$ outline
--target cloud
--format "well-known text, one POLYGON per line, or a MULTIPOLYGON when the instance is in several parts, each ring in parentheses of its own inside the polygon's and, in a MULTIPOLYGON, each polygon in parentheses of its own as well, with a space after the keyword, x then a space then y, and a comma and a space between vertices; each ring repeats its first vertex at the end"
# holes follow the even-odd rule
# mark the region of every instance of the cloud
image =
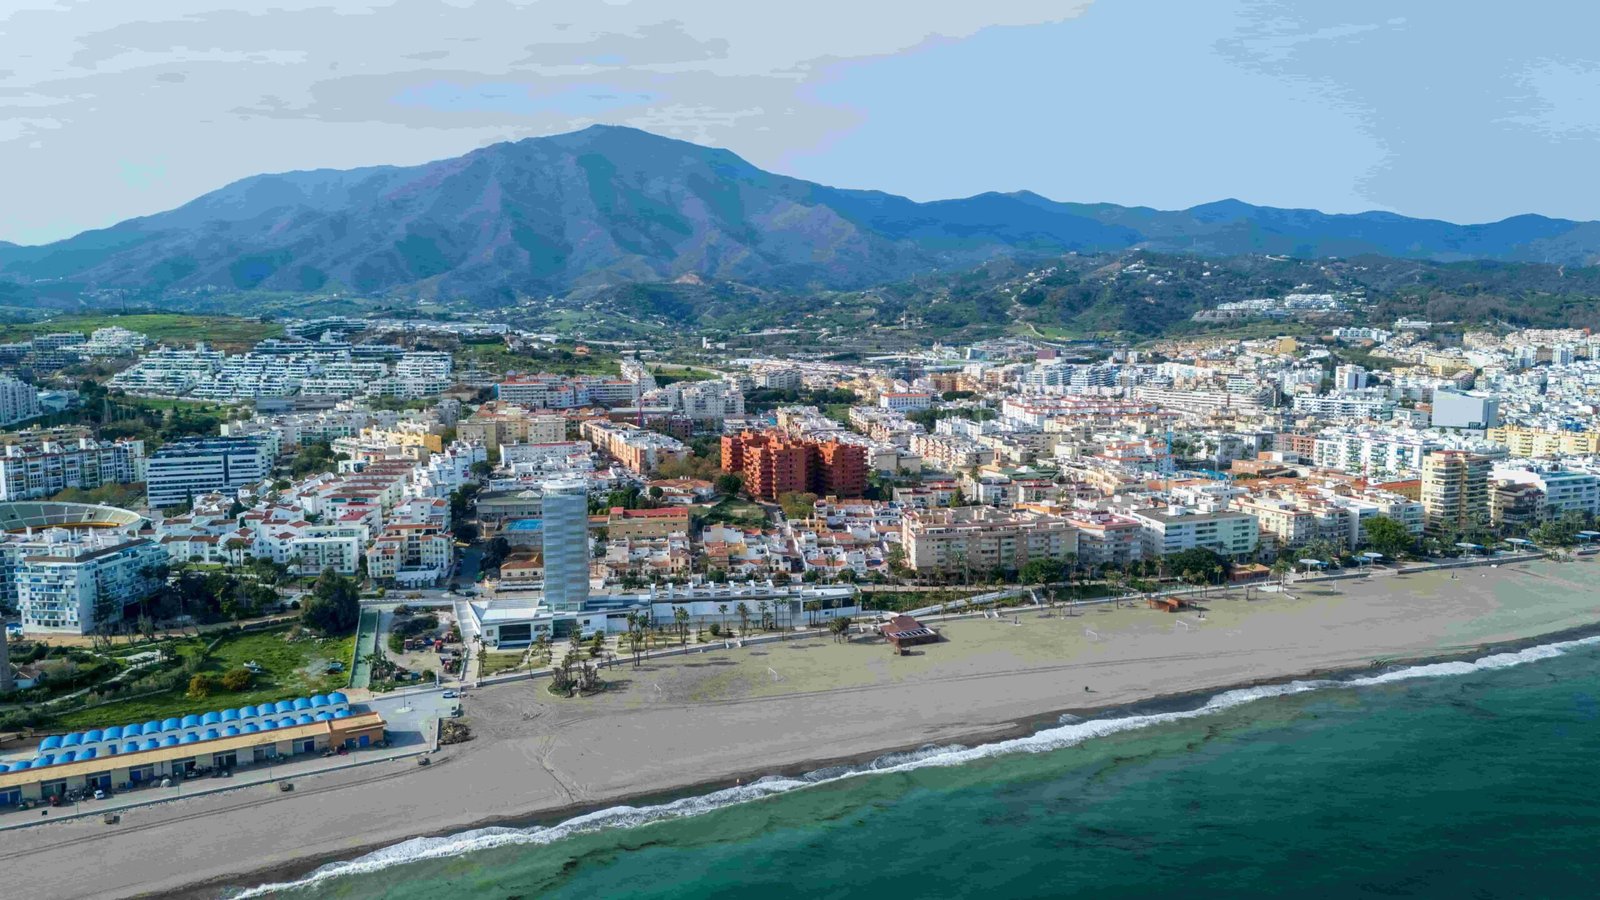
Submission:
POLYGON ((224 0, 166 0, 144 3, 17 0, 0 13, 0 56, 12 71, 0 75, 0 170, 34 172, 0 207, 0 237, 35 242, 177 204, 238 177, 293 168, 422 162, 495 141, 565 131, 599 121, 627 124, 736 148, 757 164, 773 164, 795 146, 815 146, 858 121, 855 111, 817 102, 806 90, 834 63, 914 52, 934 41, 965 39, 988 28, 1063 21, 1081 12, 1088 0, 927 1, 914 7, 829 0, 784 5, 715 0, 666 3, 589 0, 330 0, 272 0, 272 9, 244 8, 224 0), (49 129, 23 110, 50 106, 49 129), (131 184, 124 172, 152 173, 131 184))

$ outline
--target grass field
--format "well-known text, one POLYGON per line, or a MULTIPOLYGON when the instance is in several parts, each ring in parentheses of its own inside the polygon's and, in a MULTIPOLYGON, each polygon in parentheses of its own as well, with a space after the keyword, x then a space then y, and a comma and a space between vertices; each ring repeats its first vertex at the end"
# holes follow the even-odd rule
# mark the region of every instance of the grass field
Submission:
POLYGON ((95 329, 115 325, 144 334, 158 342, 189 344, 202 340, 220 348, 233 349, 249 346, 262 339, 283 335, 282 325, 250 319, 221 316, 201 316, 166 313, 156 313, 121 315, 107 314, 69 315, 35 322, 0 325, 0 342, 15 342, 50 333, 78 331, 87 334, 95 329))
POLYGON ((485 651, 481 659, 481 676, 488 676, 516 669, 520 664, 524 655, 522 651, 485 651))
POLYGON ((708 524, 717 523, 738 527, 759 527, 765 524, 767 519, 765 510, 757 504, 741 499, 728 497, 722 500, 700 513, 700 517, 708 524))
MULTIPOLYGON (((292 642, 285 640, 289 628, 228 636, 210 653, 200 671, 216 675, 253 661, 265 669, 250 689, 240 692, 219 691, 204 699, 189 699, 182 688, 65 714, 54 723, 65 728, 83 728, 146 720, 287 699, 341 689, 347 684, 347 673, 324 674, 325 663, 335 660, 349 666, 355 637, 324 639, 305 637, 292 642)), ((186 658, 203 653, 207 640, 190 638, 169 649, 186 658)))

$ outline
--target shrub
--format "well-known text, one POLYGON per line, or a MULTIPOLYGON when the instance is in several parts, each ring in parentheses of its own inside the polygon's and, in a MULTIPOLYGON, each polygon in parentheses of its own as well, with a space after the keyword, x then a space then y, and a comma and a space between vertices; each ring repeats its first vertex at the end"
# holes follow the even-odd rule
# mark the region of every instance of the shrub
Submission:
POLYGON ((254 676, 252 672, 245 668, 239 667, 228 671, 222 676, 221 683, 223 688, 231 692, 239 692, 249 689, 252 685, 254 676))
POLYGON ((217 687, 217 682, 214 676, 203 673, 196 673, 190 679, 186 695, 192 699, 203 699, 210 696, 217 687))

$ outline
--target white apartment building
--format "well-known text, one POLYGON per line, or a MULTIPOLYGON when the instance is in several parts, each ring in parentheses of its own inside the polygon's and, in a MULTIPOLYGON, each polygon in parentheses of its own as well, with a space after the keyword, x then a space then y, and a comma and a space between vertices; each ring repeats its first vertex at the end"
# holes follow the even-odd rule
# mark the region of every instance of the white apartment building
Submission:
POLYGON ((1441 447, 1443 443, 1418 432, 1390 430, 1362 429, 1358 430, 1327 430, 1317 436, 1314 445, 1313 462, 1318 467, 1378 478, 1393 478, 1420 472, 1424 458, 1428 453, 1441 447))
POLYGON ((1294 413, 1326 419, 1349 418, 1387 420, 1393 416, 1397 404, 1390 398, 1369 393, 1354 393, 1338 391, 1325 395, 1296 395, 1291 403, 1294 413))
POLYGON ((225 356, 222 352, 208 349, 204 342, 199 342, 192 349, 160 347, 142 356, 137 363, 113 376, 109 383, 110 387, 137 396, 183 396, 222 366, 225 356))
POLYGON ((595 405, 611 407, 632 405, 639 401, 640 389, 637 383, 618 378, 602 378, 591 376, 570 377, 547 374, 511 377, 497 385, 497 399, 509 403, 515 403, 539 408, 564 409, 595 405))
POLYGON ((101 442, 83 438, 74 443, 45 441, 35 445, 6 445, 0 453, 0 502, 45 498, 69 488, 89 490, 109 484, 125 484, 145 480, 145 455, 143 441, 101 442))
POLYGON ((38 390, 33 386, 10 375, 0 375, 0 426, 26 420, 42 415, 44 411, 39 401, 38 390))
POLYGON ((676 388, 675 408, 683 415, 697 421, 718 421, 728 418, 737 418, 746 414, 743 394, 738 385, 732 381, 720 380, 677 384, 668 387, 669 394, 676 388))
POLYGON ((909 449, 927 464, 946 472, 958 472, 993 462, 996 454, 992 448, 984 447, 969 437, 941 434, 912 434, 909 439, 909 449))
POLYGON ((249 438, 218 437, 183 440, 162 446, 149 457, 147 465, 147 503, 152 510, 179 506, 202 494, 216 492, 231 493, 242 487, 260 482, 269 476, 272 463, 262 442, 249 438))
POLYGON ((143 350, 149 343, 149 339, 146 335, 117 326, 109 326, 93 330, 89 339, 79 350, 89 356, 115 356, 135 354, 143 350))
POLYGON ((902 413, 930 408, 933 400, 933 395, 926 392, 885 392, 879 396, 879 404, 882 408, 902 413))
POLYGON ((1255 517, 1246 513, 1233 511, 1198 512, 1182 507, 1133 511, 1130 516, 1141 524, 1143 550, 1145 557, 1161 557, 1198 547, 1209 549, 1226 557, 1243 558, 1253 555, 1258 545, 1259 525, 1255 517))
POLYGON ((1508 481, 1536 486, 1545 496, 1544 506, 1554 517, 1570 511, 1592 515, 1600 513, 1600 477, 1593 473, 1562 470, 1553 466, 1543 467, 1528 465, 1500 464, 1491 469, 1491 481, 1508 481))
POLYGON ((23 632, 85 634, 93 632, 101 617, 120 620, 125 607, 149 595, 159 584, 150 574, 167 560, 167 552, 157 543, 123 533, 50 529, 29 534, 7 536, 0 544, 0 568, 3 572, 4 597, 20 609, 23 632))

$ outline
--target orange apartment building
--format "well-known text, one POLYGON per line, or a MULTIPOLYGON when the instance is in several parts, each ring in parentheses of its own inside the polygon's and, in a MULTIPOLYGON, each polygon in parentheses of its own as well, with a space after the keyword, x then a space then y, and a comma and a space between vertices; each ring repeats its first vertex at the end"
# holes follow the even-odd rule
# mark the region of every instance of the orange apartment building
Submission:
POLYGON ((746 490, 753 496, 773 501, 783 493, 809 491, 819 495, 852 498, 861 496, 867 487, 866 452, 862 446, 835 441, 821 442, 791 439, 779 431, 743 432, 722 437, 722 469, 743 475, 746 490))

